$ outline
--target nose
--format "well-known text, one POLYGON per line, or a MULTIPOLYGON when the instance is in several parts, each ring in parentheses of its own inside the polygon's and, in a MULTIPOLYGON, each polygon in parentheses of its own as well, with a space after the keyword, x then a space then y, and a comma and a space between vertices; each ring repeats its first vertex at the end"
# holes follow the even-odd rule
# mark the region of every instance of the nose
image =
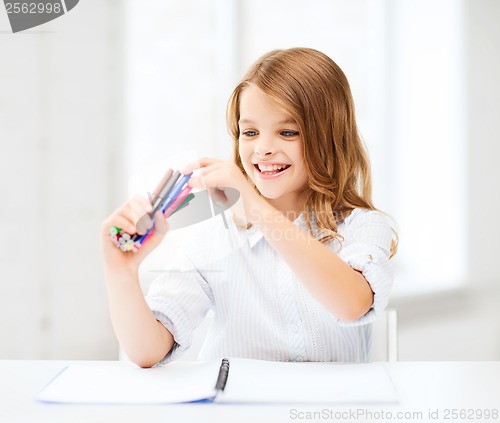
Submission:
POLYGON ((267 156, 274 154, 275 150, 271 139, 269 138, 271 137, 266 137, 261 135, 255 144, 255 151, 256 155, 260 157, 267 156))
POLYGON ((271 155, 272 155, 272 152, 270 151, 268 151, 264 153, 261 153, 257 148, 256 153, 256 155, 260 157, 271 155))

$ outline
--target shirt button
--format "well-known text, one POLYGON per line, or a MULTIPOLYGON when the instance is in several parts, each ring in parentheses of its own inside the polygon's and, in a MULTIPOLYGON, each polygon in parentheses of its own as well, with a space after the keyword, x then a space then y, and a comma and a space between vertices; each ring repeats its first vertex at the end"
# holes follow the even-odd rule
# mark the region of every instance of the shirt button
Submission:
POLYGON ((290 325, 290 331, 294 333, 298 333, 299 331, 299 326, 294 324, 292 325, 290 325))
POLYGON ((304 357, 300 356, 299 355, 296 359, 297 362, 302 362, 304 361, 304 357))

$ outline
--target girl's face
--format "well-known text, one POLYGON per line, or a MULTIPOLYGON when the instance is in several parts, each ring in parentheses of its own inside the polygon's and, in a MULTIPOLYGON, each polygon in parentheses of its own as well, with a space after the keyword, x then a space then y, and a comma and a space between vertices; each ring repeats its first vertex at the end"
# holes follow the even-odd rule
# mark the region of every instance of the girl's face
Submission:
POLYGON ((279 107, 259 88, 251 83, 240 95, 239 146, 239 154, 245 171, 261 193, 275 207, 286 214, 296 212, 295 218, 302 210, 304 205, 301 201, 300 194, 307 183, 307 175, 304 165, 302 150, 302 140, 298 125, 288 113, 279 107))

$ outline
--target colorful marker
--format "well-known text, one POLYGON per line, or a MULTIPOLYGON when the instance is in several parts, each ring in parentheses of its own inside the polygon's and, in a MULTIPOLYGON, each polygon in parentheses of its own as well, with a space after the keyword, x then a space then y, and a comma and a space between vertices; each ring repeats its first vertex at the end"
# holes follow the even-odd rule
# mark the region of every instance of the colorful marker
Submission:
MULTIPOLYGON (((160 209, 164 216, 166 211, 169 207, 176 199, 181 193, 188 181, 192 174, 192 173, 181 176, 178 181, 168 194, 160 209)), ((150 234, 153 228, 151 228, 143 235, 133 241, 137 242, 142 245, 142 244, 150 234)), ((171 209, 170 213, 174 211, 176 209, 171 209)), ((186 194, 186 197, 189 193, 190 189, 186 194)), ((154 224, 154 215, 152 218, 154 224)), ((180 204, 183 199, 178 203, 180 204)))

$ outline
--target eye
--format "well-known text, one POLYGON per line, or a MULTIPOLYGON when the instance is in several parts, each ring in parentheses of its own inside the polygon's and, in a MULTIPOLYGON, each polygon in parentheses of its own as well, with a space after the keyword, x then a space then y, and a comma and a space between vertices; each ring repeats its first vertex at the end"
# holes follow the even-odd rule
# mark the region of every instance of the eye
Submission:
POLYGON ((243 135, 247 137, 253 137, 257 135, 257 132, 252 130, 246 130, 242 132, 242 136, 243 135))
POLYGON ((285 137, 291 137, 298 136, 299 134, 299 132, 297 131, 288 130, 284 130, 280 132, 280 136, 281 135, 285 137))

